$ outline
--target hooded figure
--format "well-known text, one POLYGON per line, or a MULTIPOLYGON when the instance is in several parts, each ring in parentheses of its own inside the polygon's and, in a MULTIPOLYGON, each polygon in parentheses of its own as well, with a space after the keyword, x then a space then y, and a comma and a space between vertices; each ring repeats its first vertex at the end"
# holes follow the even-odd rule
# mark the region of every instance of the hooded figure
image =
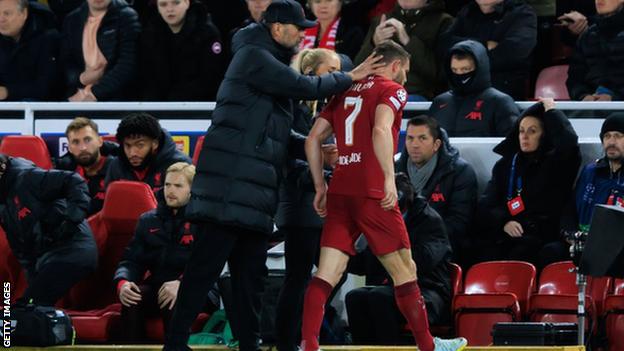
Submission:
POLYGON ((560 222, 563 209, 571 193, 581 160, 578 138, 572 126, 565 115, 561 111, 553 109, 546 111, 542 102, 528 108, 515 124, 508 136, 493 150, 502 156, 492 169, 492 177, 478 205, 477 220, 480 224, 482 259, 501 259, 522 260, 534 263, 539 267, 568 258, 567 246, 560 236, 560 222))
POLYGON ((477 41, 467 40, 458 43, 453 46, 447 55, 444 66, 451 90, 444 93, 434 98, 430 108, 427 114, 437 119, 441 127, 445 129, 450 137, 501 137, 506 135, 520 111, 510 96, 492 87, 490 76, 490 61, 485 47, 477 41), (467 73, 456 74, 451 68, 451 62, 454 57, 456 61, 472 62, 473 70, 467 73))

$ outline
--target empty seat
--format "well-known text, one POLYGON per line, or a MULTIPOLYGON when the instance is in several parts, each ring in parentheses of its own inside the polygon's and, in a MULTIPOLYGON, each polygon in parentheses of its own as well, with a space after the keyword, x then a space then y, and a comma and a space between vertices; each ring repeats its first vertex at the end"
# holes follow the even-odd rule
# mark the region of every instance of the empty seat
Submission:
POLYGON ((544 97, 553 98, 557 100, 571 100, 567 89, 566 82, 568 74, 568 65, 558 65, 544 68, 539 74, 536 81, 534 98, 544 97))
POLYGON ((464 281, 464 292, 456 295, 453 301, 453 309, 455 325, 457 335, 467 338, 470 345, 479 346, 488 345, 492 343, 491 331, 494 324, 500 322, 520 321, 527 310, 528 299, 535 286, 536 270, 531 263, 517 261, 493 261, 476 264, 470 268, 464 281))
POLYGON ((49 151, 43 139, 38 136, 26 135, 10 135, 2 138, 2 142, 0 144, 0 153, 3 153, 13 157, 21 157, 30 160, 37 166, 44 169, 50 169, 53 167, 49 151))
POLYGON ((604 310, 606 315, 605 320, 605 326, 607 338, 609 343, 608 348, 609 350, 624 351, 624 338, 621 337, 624 335, 624 279, 616 279, 614 282, 614 293, 606 297, 604 306, 604 310))

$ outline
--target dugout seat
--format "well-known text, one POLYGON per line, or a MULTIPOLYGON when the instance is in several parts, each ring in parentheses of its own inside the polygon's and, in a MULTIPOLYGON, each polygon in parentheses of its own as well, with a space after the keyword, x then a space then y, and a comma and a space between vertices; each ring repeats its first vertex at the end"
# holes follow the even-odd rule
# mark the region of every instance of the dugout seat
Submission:
POLYGON ((613 294, 608 295, 605 300, 604 308, 605 314, 605 326, 608 343, 608 349, 611 351, 624 351, 624 338, 621 337, 624 335, 624 279, 615 279, 614 284, 614 289, 613 294))
POLYGON ((38 136, 28 135, 9 135, 2 138, 2 142, 0 144, 0 153, 3 153, 13 157, 21 157, 32 161, 36 166, 47 170, 53 168, 53 166, 48 148, 42 138, 38 136))
POLYGON ((543 68, 536 79, 534 98, 544 97, 553 98, 556 100, 571 100, 567 89, 566 82, 568 75, 568 65, 559 65, 543 68))
POLYGON ((198 137, 196 142, 193 154, 192 160, 194 165, 198 165, 197 164, 201 150, 202 149, 205 137, 203 134, 202 136, 198 137))
POLYGON ((456 295, 453 301, 453 310, 456 334, 466 338, 471 346, 484 346, 492 343, 490 332, 494 324, 498 322, 505 322, 520 321, 527 310, 528 298, 535 288, 536 270, 532 264, 519 261, 492 261, 476 264, 469 269, 464 281, 464 292, 456 295))

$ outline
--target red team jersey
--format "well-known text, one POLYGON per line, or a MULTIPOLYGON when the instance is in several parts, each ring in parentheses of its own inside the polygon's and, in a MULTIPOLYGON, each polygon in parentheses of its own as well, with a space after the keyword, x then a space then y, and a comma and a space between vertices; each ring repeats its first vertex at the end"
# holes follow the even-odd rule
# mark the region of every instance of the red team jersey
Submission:
POLYGON ((389 79, 375 75, 355 82, 347 91, 334 97, 321 113, 319 117, 326 119, 331 125, 335 134, 339 157, 327 193, 332 194, 369 197, 375 199, 382 199, 384 195, 384 176, 380 165, 375 154, 372 139, 372 133, 375 123, 375 113, 377 105, 384 104, 390 107, 394 112, 394 122, 392 128, 395 152, 397 148, 402 112, 407 100, 407 93, 401 85, 389 79))

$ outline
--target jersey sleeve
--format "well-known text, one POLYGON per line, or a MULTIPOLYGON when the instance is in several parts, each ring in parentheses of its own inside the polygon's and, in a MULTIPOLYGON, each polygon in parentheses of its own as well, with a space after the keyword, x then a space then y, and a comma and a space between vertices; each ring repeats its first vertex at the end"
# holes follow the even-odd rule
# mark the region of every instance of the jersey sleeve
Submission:
POLYGON ((338 105, 341 100, 338 96, 334 95, 329 101, 322 110, 319 115, 319 118, 322 118, 328 121, 333 128, 334 124, 334 113, 338 105))
POLYGON ((384 89, 378 100, 378 104, 384 104, 389 106, 394 112, 396 116, 400 115, 404 108, 406 104, 407 100, 407 93, 405 89, 397 84, 398 85, 393 84, 384 89))

